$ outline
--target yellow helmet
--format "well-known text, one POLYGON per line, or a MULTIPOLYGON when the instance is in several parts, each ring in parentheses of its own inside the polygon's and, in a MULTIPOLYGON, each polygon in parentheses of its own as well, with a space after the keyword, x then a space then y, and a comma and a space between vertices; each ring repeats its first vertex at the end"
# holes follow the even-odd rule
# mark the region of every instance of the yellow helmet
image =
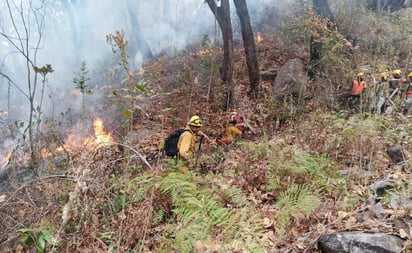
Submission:
POLYGON ((412 77, 412 73, 411 71, 408 75, 408 77, 412 77))
POLYGON ((392 74, 395 75, 400 75, 402 73, 401 70, 397 69, 393 71, 392 74))
POLYGON ((188 123, 188 125, 200 127, 202 126, 202 124, 199 116, 195 115, 191 117, 188 123))
POLYGON ((386 78, 390 75, 386 72, 382 72, 381 74, 380 72, 380 77, 382 78, 386 78))
POLYGON ((360 72, 355 76, 359 77, 363 77, 365 75, 364 72, 360 72))

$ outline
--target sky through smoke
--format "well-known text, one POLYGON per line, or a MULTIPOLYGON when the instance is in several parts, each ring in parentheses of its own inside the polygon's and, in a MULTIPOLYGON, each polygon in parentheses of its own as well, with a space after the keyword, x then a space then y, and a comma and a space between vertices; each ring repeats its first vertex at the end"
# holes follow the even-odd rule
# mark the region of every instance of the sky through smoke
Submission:
MULTIPOLYGON (((139 1, 129 0, 62 0, 58 1, 44 0, 35 0, 35 6, 40 14, 44 14, 42 39, 37 52, 36 65, 41 67, 47 64, 52 64, 54 72, 48 75, 48 84, 56 89, 69 90, 73 89, 72 81, 75 73, 79 71, 81 62, 86 62, 90 71, 95 65, 103 62, 111 54, 111 47, 106 41, 106 35, 122 30, 126 32, 126 39, 130 40, 133 29, 127 7, 127 1, 130 1, 131 5, 135 9, 142 33, 147 41, 151 51, 155 55, 165 50, 181 50, 189 44, 200 40, 203 35, 220 35, 220 31, 215 30, 217 26, 212 13, 205 1, 193 0, 143 0, 139 1)), ((24 59, 16 50, 10 42, 0 36, 0 43, 1 71, 5 73, 24 91, 27 84, 27 70, 24 59)), ((1 4, 0 19, 1 31, 11 37, 15 36, 16 31, 14 27, 8 11, 7 2, 12 12, 16 28, 24 38, 23 27, 17 11, 21 2, 26 14, 29 1, 13 0, 4 0, 1 4)), ((260 18, 254 15, 256 9, 270 8, 274 6, 278 8, 290 1, 270 0, 247 0, 252 22, 260 18)), ((7 81, 3 79, 1 85, 1 97, 0 110, 6 110, 6 102, 9 95, 11 99, 11 104, 16 101, 22 102, 22 92, 12 86, 8 91, 7 81)), ((25 15, 25 22, 29 20, 31 25, 29 39, 30 46, 35 49, 38 36, 36 29, 33 27, 36 23, 33 17, 29 19, 25 15)), ((136 55, 129 55, 132 63, 138 68, 142 63, 142 52, 137 52, 136 55)), ((34 49, 30 49, 32 59, 34 49)), ((235 13, 233 6, 231 13, 235 13)), ((19 44, 16 40, 12 42, 19 44)), ((40 15, 38 20, 42 20, 40 15)))

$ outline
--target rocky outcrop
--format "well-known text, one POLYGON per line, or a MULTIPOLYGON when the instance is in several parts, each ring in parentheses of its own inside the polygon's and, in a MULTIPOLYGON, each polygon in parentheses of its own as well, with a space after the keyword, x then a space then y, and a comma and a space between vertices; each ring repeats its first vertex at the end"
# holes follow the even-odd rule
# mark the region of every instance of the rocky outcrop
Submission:
POLYGON ((401 252, 403 245, 403 240, 397 236, 380 233, 351 232, 350 232, 340 232, 342 233, 327 234, 320 238, 318 245, 319 249, 321 249, 323 253, 394 253, 401 252))
POLYGON ((276 98, 280 98, 285 96, 292 95, 296 97, 300 97, 305 96, 308 77, 302 60, 297 58, 295 58, 286 62, 277 73, 274 83, 273 91, 276 98))

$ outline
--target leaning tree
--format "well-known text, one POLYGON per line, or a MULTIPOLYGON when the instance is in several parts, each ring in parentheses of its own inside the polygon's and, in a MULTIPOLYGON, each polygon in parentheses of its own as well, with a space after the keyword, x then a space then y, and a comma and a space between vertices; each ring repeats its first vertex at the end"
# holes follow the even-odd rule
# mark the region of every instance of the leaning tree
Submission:
MULTIPOLYGON (((234 102, 232 101, 233 95, 233 53, 233 33, 229 0, 221 0, 219 5, 217 5, 217 1, 213 0, 206 0, 218 23, 222 33, 223 42, 224 58, 221 70, 221 79, 227 86, 227 99, 226 108, 230 108, 234 102)), ((245 49, 246 58, 249 75, 250 87, 250 94, 255 97, 258 93, 260 80, 259 70, 259 66, 253 33, 246 2, 245 0, 233 0, 236 7, 240 22, 242 31, 243 44, 245 49)))

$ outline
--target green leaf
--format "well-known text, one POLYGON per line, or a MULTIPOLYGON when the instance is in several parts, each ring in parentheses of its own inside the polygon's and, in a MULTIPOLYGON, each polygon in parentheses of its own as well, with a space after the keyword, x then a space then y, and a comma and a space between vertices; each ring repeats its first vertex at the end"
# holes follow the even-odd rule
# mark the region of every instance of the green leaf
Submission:
POLYGON ((37 243, 37 249, 39 253, 43 253, 45 249, 46 245, 46 241, 45 237, 43 233, 41 233, 38 238, 37 243))
POLYGON ((18 241, 24 244, 29 244, 29 245, 34 243, 34 241, 32 237, 33 236, 31 236, 28 234, 24 235, 21 236, 21 238, 20 236, 18 241))
POLYGON ((126 109, 123 111, 123 114, 126 119, 127 118, 131 116, 131 114, 130 110, 126 109))
POLYGON ((44 235, 44 239, 48 242, 46 243, 53 244, 53 241, 52 234, 50 233, 51 232, 46 230, 41 233, 44 235))
POLYGON ((30 233, 34 232, 34 229, 30 228, 23 228, 16 230, 17 232, 24 233, 30 233))
POLYGON ((145 87, 139 83, 135 83, 135 88, 143 93, 146 93, 147 91, 145 87))

